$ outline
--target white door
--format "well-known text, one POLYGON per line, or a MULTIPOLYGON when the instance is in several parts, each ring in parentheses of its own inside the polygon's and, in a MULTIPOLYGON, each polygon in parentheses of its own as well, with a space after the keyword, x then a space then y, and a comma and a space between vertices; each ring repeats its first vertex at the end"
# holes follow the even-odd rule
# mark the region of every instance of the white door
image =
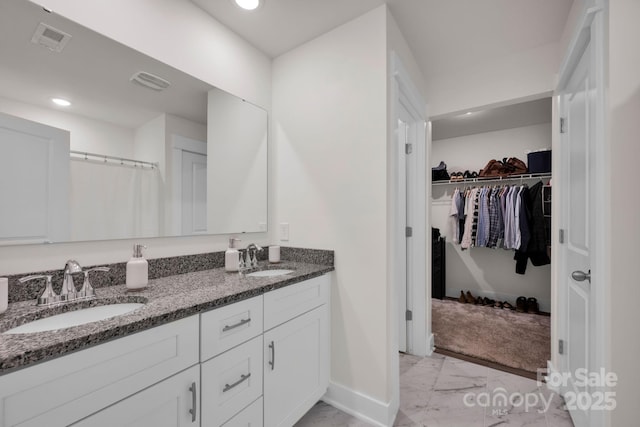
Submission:
POLYGON ((396 315, 398 338, 398 350, 404 352, 420 356, 428 355, 427 324, 427 286, 426 273, 430 270, 426 253, 427 249, 426 232, 427 220, 426 213, 427 185, 426 168, 426 138, 425 105, 400 60, 394 54, 393 58, 394 76, 394 113, 396 121, 396 137, 394 142, 393 157, 394 166, 392 183, 393 189, 393 214, 392 271, 394 287, 394 295, 397 299, 394 303, 398 311, 396 315))
MULTIPOLYGON (((591 330, 591 282, 589 278, 591 261, 590 253, 592 241, 590 221, 592 209, 592 199, 589 191, 590 171, 590 159, 592 138, 590 126, 592 114, 590 110, 592 106, 589 97, 589 51, 586 50, 570 81, 566 92, 562 98, 562 112, 566 136, 562 140, 562 169, 567 174, 563 192, 568 198, 563 214, 567 219, 564 230, 566 244, 559 246, 564 253, 565 264, 563 281, 559 284, 565 297, 564 306, 559 308, 566 316, 565 342, 562 351, 566 355, 564 372, 575 373, 577 368, 589 368, 589 338, 591 330)), ((569 388, 579 393, 590 392, 584 387, 577 387, 572 380, 569 388)), ((586 421, 585 414, 573 412, 574 419, 586 421)))
POLYGON ((187 152, 189 151, 182 151, 182 198, 181 202, 182 214, 182 235, 205 234, 207 231, 207 204, 206 200, 207 194, 207 156, 202 154, 187 152))
POLYGON ((6 114, 0 112, 0 197, 7 204, 0 215, 0 243, 5 244, 18 244, 69 241, 70 236, 69 211, 70 168, 69 147, 70 132, 6 114), (19 159, 29 159, 27 163, 19 159))
POLYGON ((558 369, 567 379, 557 384, 565 398, 574 423, 578 427, 601 424, 597 419, 603 411, 590 411, 597 404, 598 390, 582 381, 579 375, 581 369, 589 373, 597 373, 603 365, 602 355, 604 343, 601 314, 605 304, 603 288, 606 284, 598 280, 598 272, 592 276, 592 268, 597 269, 600 264, 597 256, 602 256, 598 240, 601 228, 601 222, 597 190, 602 180, 602 159, 599 153, 604 142, 602 129, 604 105, 602 81, 602 40, 599 36, 602 23, 600 16, 583 29, 584 43, 578 43, 572 52, 573 64, 572 70, 565 73, 564 83, 559 92, 559 111, 561 116, 560 143, 560 193, 557 201, 560 207, 559 263, 557 276, 558 348, 558 369))
POLYGON ((165 221, 172 235, 184 235, 207 234, 207 142, 201 141, 174 134, 172 140, 171 162, 172 161, 171 175, 168 179, 171 184, 171 194, 167 202, 167 211, 170 217, 165 221))

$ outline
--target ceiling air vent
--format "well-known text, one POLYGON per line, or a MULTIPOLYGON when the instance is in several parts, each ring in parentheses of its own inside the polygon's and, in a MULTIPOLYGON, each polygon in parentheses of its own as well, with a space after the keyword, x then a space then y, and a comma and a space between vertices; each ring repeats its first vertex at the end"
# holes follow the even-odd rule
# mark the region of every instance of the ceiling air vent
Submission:
POLYGON ((61 52, 71 38, 72 36, 62 31, 43 23, 40 23, 37 28, 31 40, 32 43, 42 45, 55 52, 61 52))
POLYGON ((168 88, 170 86, 170 82, 162 78, 149 73, 143 71, 139 71, 133 75, 130 79, 130 81, 137 84, 151 89, 157 91, 161 91, 168 88))

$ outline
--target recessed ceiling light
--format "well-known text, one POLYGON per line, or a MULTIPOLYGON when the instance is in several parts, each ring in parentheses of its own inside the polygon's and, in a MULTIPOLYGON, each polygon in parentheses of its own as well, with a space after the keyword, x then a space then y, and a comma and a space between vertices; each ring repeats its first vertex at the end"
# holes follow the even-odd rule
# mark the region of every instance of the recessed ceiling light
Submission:
POLYGON ((254 10, 261 6, 261 3, 265 0, 235 0, 236 5, 246 10, 254 10))
POLYGON ((473 112, 469 112, 471 111, 467 112, 464 114, 468 116, 473 114, 473 112))
POLYGON ((71 102, 65 99, 59 98, 51 98, 52 102, 59 106, 61 106, 66 107, 71 105, 71 102))

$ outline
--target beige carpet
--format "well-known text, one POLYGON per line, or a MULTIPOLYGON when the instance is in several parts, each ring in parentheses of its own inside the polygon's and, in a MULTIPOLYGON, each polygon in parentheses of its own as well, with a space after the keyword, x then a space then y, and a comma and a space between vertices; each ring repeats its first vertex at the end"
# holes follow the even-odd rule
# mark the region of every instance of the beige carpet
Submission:
POLYGON ((539 368, 545 368, 550 356, 550 316, 530 314, 470 304, 463 304, 456 301, 432 299, 432 325, 436 348, 447 350, 514 368, 534 372, 539 368))

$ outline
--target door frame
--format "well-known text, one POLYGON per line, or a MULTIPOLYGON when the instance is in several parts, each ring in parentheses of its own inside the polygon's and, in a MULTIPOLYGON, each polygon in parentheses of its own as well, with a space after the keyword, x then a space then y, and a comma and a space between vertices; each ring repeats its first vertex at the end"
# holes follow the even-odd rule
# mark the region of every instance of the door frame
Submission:
MULTIPOLYGON (((595 168, 591 185, 598 196, 598 203, 592 220, 591 269, 592 280, 591 297, 593 302, 590 308, 593 321, 589 339, 589 370, 592 371, 601 367, 607 369, 611 366, 609 357, 610 339, 606 334, 610 329, 609 294, 606 287, 610 269, 608 257, 610 242, 606 232, 610 216, 610 207, 607 185, 609 181, 608 150, 606 146, 605 49, 605 27, 606 3, 593 7, 585 8, 579 20, 572 40, 560 69, 559 78, 554 95, 554 153, 554 170, 558 170, 563 161, 561 146, 563 137, 560 131, 561 96, 567 87, 569 81, 583 54, 587 48, 591 50, 591 65, 594 71, 596 90, 594 94, 595 105, 594 134, 596 140, 594 157, 595 168)), ((570 273, 561 249, 552 253, 552 265, 556 266, 552 271, 552 312, 558 314, 551 319, 551 360, 548 364, 548 373, 566 372, 566 356, 559 355, 559 339, 566 339, 567 319, 562 317, 569 314, 561 308, 566 305, 566 296, 560 288, 570 273)), ((562 194, 564 174, 554 173, 553 212, 552 240, 558 243, 560 230, 566 228, 565 220, 562 216, 569 199, 562 194)), ((607 421, 609 416, 607 411, 590 411, 589 425, 609 425, 607 421)), ((565 391, 556 389, 557 393, 565 391)))
POLYGON ((396 286, 402 279, 402 273, 407 267, 406 259, 398 256, 400 247, 406 245, 405 228, 405 213, 406 200, 398 200, 400 181, 400 172, 405 173, 399 162, 405 162, 405 157, 400 155, 397 145, 399 141, 398 127, 399 109, 401 103, 412 116, 413 121, 410 125, 410 131, 416 133, 416 142, 413 153, 415 177, 411 193, 406 195, 414 200, 411 216, 414 220, 412 237, 410 241, 412 245, 412 270, 405 272, 411 276, 412 289, 408 291, 408 304, 413 314, 409 337, 411 354, 425 356, 431 353, 433 340, 426 338, 431 335, 430 325, 427 321, 430 310, 427 303, 430 296, 430 280, 426 280, 431 270, 427 257, 430 241, 427 237, 427 194, 430 178, 426 173, 427 151, 427 108, 419 91, 412 81, 408 72, 397 54, 392 51, 391 56, 392 77, 391 98, 391 118, 393 126, 392 146, 389 150, 391 161, 391 198, 390 268, 392 303, 392 312, 393 350, 397 359, 399 321, 404 320, 404 313, 398 313, 398 291, 396 286))

